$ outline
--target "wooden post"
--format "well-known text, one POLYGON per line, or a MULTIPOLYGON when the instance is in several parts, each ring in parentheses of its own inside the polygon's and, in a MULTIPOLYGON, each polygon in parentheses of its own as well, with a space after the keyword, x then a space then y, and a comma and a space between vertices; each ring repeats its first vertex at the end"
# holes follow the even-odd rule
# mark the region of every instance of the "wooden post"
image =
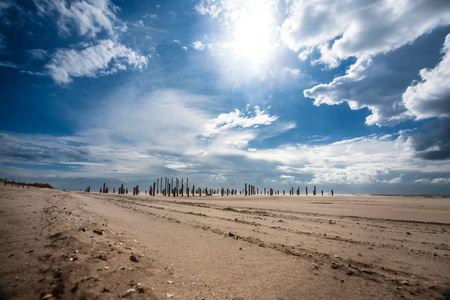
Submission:
POLYGON ((181 197, 185 196, 184 195, 184 179, 182 179, 181 186, 181 197))
POLYGON ((247 196, 247 183, 245 183, 245 196, 247 196))
POLYGON ((189 188, 188 179, 187 177, 186 186, 186 192, 188 198, 189 196, 189 188))
POLYGON ((331 195, 333 196, 334 195, 334 191, 332 189, 331 191, 331 195))
POLYGON ((298 187, 297 190, 297 195, 300 195, 300 187, 298 187))
POLYGON ((194 198, 195 194, 195 185, 193 185, 192 191, 192 195, 194 198))
POLYGON ((308 195, 308 187, 305 187, 306 195, 308 195))
POLYGON ((155 182, 153 184, 153 188, 152 192, 153 198, 155 195, 155 191, 157 188, 157 186, 155 182))
POLYGON ((156 185, 157 189, 156 194, 159 194, 159 189, 158 191, 159 187, 159 178, 157 178, 157 184, 156 185))

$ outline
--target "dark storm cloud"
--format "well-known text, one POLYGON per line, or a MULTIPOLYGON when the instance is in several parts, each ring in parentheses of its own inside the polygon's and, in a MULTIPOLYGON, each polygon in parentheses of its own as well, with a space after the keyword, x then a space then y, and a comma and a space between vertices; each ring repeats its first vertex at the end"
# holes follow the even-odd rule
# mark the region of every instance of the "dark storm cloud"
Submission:
POLYGON ((412 136, 412 141, 414 149, 417 151, 417 156, 429 160, 442 160, 450 158, 450 118, 444 118, 437 121, 432 122, 427 125, 425 131, 420 132, 412 136))
POLYGON ((8 134, 0 133, 0 162, 27 163, 52 163, 64 161, 85 161, 89 155, 89 152, 83 149, 78 148, 74 146, 69 146, 64 143, 56 144, 58 143, 52 143, 55 145, 47 145, 37 142, 31 142, 23 139, 11 137, 8 134))

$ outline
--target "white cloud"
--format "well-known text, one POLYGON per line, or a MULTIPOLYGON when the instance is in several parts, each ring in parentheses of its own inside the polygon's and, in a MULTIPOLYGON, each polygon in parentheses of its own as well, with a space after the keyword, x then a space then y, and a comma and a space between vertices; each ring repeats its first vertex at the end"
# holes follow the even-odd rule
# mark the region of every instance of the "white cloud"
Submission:
POLYGON ((414 151, 411 147, 409 140, 401 134, 395 139, 378 136, 364 137, 348 140, 344 140, 327 145, 308 146, 304 145, 284 145, 274 149, 261 150, 245 153, 247 157, 260 160, 271 161, 278 164, 277 169, 285 176, 286 172, 302 175, 309 174, 312 178, 310 183, 361 184, 369 184, 386 182, 399 183, 402 177, 396 176, 386 179, 397 171, 406 174, 413 172, 445 172, 445 168, 449 167, 450 163, 442 165, 438 163, 430 163, 414 157, 414 151))
POLYGON ((446 37, 442 53, 444 54, 442 59, 436 67, 430 70, 424 69, 420 70, 421 81, 414 83, 406 89, 402 97, 405 106, 408 110, 408 114, 419 120, 422 119, 437 117, 450 117, 450 104, 449 106, 450 97, 450 34, 446 36, 446 37))
POLYGON ((77 0, 73 1, 59 0, 33 0, 39 12, 42 16, 51 16, 56 12, 58 16, 57 24, 60 33, 65 35, 70 34, 72 27, 75 27, 80 35, 86 35, 94 37, 99 33, 104 30, 112 36, 116 35, 114 29, 118 20, 115 14, 117 8, 110 0, 77 0))
POLYGON ((434 184, 449 184, 450 182, 450 178, 435 178, 431 180, 431 183, 434 184))
POLYGON ((288 15, 281 27, 281 37, 286 46, 294 51, 309 50, 315 46, 321 53, 320 60, 335 68, 339 61, 351 57, 371 56, 393 50, 413 41, 418 37, 431 31, 436 27, 450 24, 450 5, 448 1, 433 1, 425 0, 409 1, 405 0, 397 1, 382 0, 366 2, 357 0, 347 1, 331 1, 311 2, 296 0, 289 2, 288 15))
POLYGON ((199 13, 204 15, 208 14, 212 16, 214 18, 216 18, 222 10, 220 1, 216 0, 201 0, 195 7, 195 8, 199 13))
MULTIPOLYGON (((304 91, 304 97, 314 98, 314 105, 318 106, 322 104, 333 105, 347 102, 351 109, 356 110, 366 107, 373 113, 366 118, 366 125, 394 125, 409 118, 420 119, 438 117, 445 118, 450 116, 450 110, 447 104, 450 93, 450 89, 447 83, 450 79, 450 57, 449 53, 450 43, 450 35, 446 38, 442 51, 443 57, 433 70, 424 69, 420 71, 422 81, 414 82, 408 87, 409 82, 414 76, 417 69, 407 66, 408 61, 404 62, 402 54, 393 53, 389 55, 379 56, 372 58, 360 57, 347 71, 345 75, 337 77, 330 83, 317 85, 304 91), (392 67, 394 61, 397 68, 392 67)), ((412 55, 409 59, 416 59, 412 55)))
POLYGON ((218 173, 220 174, 212 174, 211 177, 211 181, 214 182, 219 182, 223 183, 228 181, 227 180, 225 176, 224 177, 223 173, 218 173))
POLYGON ((27 53, 30 58, 34 60, 42 60, 48 57, 48 51, 43 49, 30 49, 32 50, 28 50, 27 53))
POLYGON ((146 13, 142 18, 150 18, 155 20, 159 19, 159 16, 156 14, 150 14, 146 13))
POLYGON ((449 184, 450 182, 450 178, 447 178, 439 177, 437 178, 432 178, 434 179, 428 178, 421 178, 414 181, 414 182, 419 183, 430 184, 449 184))
POLYGON ((192 43, 192 47, 196 50, 200 51, 204 50, 205 46, 206 45, 201 44, 203 43, 199 41, 196 41, 192 43))
POLYGON ((295 68, 293 68, 285 67, 283 70, 284 73, 296 78, 298 78, 302 76, 302 74, 300 70, 295 68))
POLYGON ((144 23, 142 19, 141 19, 137 21, 134 25, 137 27, 145 27, 144 23))
POLYGON ((203 134, 206 136, 217 134, 222 131, 228 129, 236 127, 248 128, 249 127, 261 125, 269 125, 277 120, 278 116, 272 116, 262 110, 257 106, 254 107, 254 112, 248 112, 244 113, 237 109, 233 112, 220 114, 217 118, 209 120, 209 122, 203 125, 205 133, 203 134))
MULTIPOLYGON (((253 148, 249 152, 243 145, 265 133, 259 128, 247 129, 239 126, 222 131, 217 136, 201 139, 204 124, 211 116, 204 111, 193 108, 193 103, 200 102, 207 105, 211 99, 178 91, 168 90, 153 93, 137 99, 127 92, 133 101, 112 101, 109 107, 91 111, 90 117, 84 116, 79 120, 87 129, 70 136, 20 135, 0 134, 0 163, 11 163, 44 164, 52 167, 47 171, 43 169, 37 177, 57 176, 67 178, 81 177, 90 178, 143 178, 146 182, 150 178, 167 174, 182 174, 190 178, 202 178, 202 184, 213 182, 226 182, 232 184, 249 178, 253 172, 272 179, 278 177, 282 180, 278 184, 302 183, 343 185, 387 183, 391 185, 402 184, 423 178, 422 183, 445 184, 447 180, 443 174, 448 173, 450 162, 426 161, 415 157, 409 139, 402 134, 391 136, 373 136, 344 140, 327 145, 281 145, 276 148, 263 149, 253 148), (54 164, 67 166, 61 171, 55 171, 54 164), (134 122, 129 122, 132 114, 134 122)), ((7 169, 12 174, 19 171, 7 169)), ((117 95, 118 99, 123 99, 122 95, 117 95)))
POLYGON ((347 71, 345 75, 337 77, 330 83, 323 84, 319 84, 309 89, 303 90, 304 97, 314 98, 314 105, 318 106, 322 104, 334 105, 346 102, 352 110, 357 110, 366 107, 373 113, 367 117, 366 124, 371 125, 392 125, 408 118, 405 108, 401 102, 401 94, 404 88, 402 84, 403 78, 399 80, 404 75, 404 71, 390 69, 388 62, 377 59, 377 63, 373 63, 373 59, 365 57, 360 57, 347 71), (380 86, 385 87, 380 90, 380 86))
POLYGON ((108 40, 102 40, 96 45, 88 47, 79 51, 72 49, 58 49, 46 66, 49 75, 58 83, 67 83, 71 82, 73 77, 95 77, 114 73, 120 70, 126 70, 128 65, 133 68, 142 69, 147 63, 147 57, 141 55, 121 44, 108 40))
POLYGON ((194 166, 193 164, 187 163, 178 162, 174 162, 172 163, 166 164, 165 167, 176 170, 182 170, 190 168, 193 168, 194 166))
POLYGON ((16 64, 11 62, 5 61, 0 61, 0 67, 11 68, 15 69, 19 69, 21 67, 16 64))

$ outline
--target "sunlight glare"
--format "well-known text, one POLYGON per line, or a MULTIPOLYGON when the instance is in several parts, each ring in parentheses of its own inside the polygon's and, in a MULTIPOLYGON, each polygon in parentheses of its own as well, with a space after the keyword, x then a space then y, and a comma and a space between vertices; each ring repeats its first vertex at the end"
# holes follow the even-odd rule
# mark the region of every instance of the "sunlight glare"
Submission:
POLYGON ((251 11, 248 11, 235 21, 234 32, 234 40, 232 44, 234 54, 249 60, 255 64, 263 63, 267 58, 271 49, 271 43, 270 39, 273 28, 273 18, 271 9, 264 5, 259 7, 253 6, 251 11))

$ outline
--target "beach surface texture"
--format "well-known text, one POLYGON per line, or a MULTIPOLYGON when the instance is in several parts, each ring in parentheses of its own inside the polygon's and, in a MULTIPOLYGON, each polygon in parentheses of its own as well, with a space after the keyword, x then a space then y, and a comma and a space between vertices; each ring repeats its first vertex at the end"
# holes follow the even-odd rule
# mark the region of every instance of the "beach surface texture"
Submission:
POLYGON ((289 299, 450 299, 450 198, 442 197, 347 195, 323 196, 242 196, 172 197, 141 195, 127 195, 69 192, 42 188, 0 186, 0 299, 289 299))

